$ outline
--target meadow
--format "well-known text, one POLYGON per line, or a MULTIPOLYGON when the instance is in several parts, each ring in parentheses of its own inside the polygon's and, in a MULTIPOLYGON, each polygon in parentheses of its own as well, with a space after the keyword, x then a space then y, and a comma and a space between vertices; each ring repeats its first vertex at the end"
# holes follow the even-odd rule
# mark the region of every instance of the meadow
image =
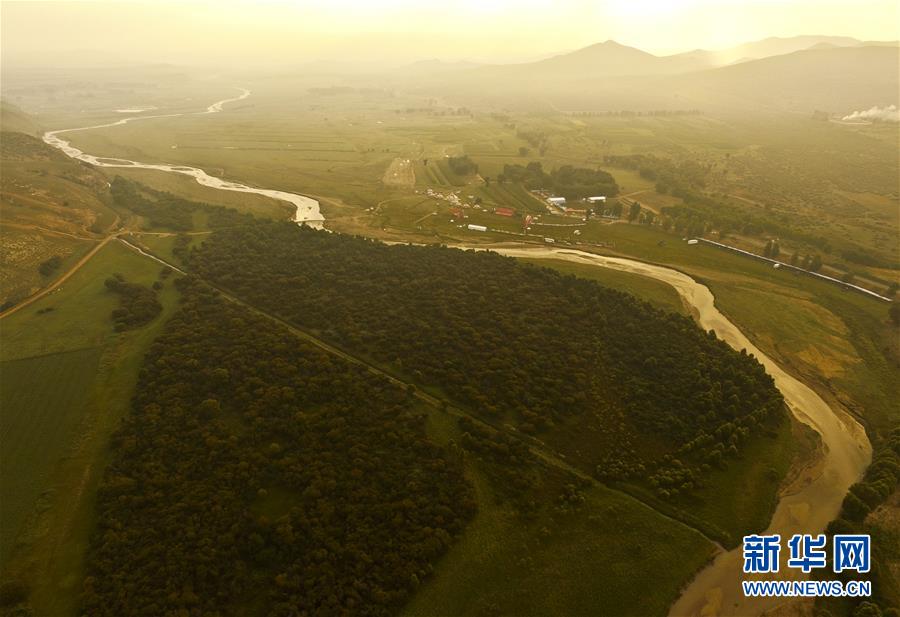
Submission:
POLYGON ((106 463, 109 439, 128 407, 142 358, 176 304, 177 293, 168 280, 158 294, 164 313, 143 328, 116 334, 110 314, 118 304, 117 296, 107 290, 102 282, 116 272, 133 282, 149 286, 158 280, 162 266, 112 241, 57 291, 0 321, 0 334, 4 342, 0 355, 3 387, 0 404, 4 443, 15 443, 16 448, 4 448, 2 496, 3 536, 3 559, 0 565, 5 579, 22 581, 31 589, 30 601, 37 615, 71 615, 77 606, 85 548, 93 523, 94 497, 100 475, 106 463))
MULTIPOLYGON (((498 499, 487 475, 487 461, 471 454, 464 456, 466 475, 475 487, 480 509, 446 556, 436 565, 434 574, 400 613, 406 616, 428 616, 436 613, 478 615, 571 615, 592 614, 600 606, 605 614, 665 615, 683 583, 711 557, 714 546, 698 532, 674 520, 668 519, 631 497, 596 484, 579 490, 584 502, 572 507, 550 501, 541 504, 538 515, 526 518, 498 499), (655 573, 651 589, 634 585, 650 572, 655 573)), ((460 442, 460 429, 451 417, 432 409, 428 411, 428 435, 438 443, 454 444, 460 442)))

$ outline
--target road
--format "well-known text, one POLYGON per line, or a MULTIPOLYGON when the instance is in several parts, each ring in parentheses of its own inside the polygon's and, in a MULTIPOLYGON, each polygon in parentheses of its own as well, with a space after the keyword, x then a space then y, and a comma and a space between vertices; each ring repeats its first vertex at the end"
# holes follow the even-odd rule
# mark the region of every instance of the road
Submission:
POLYGON ((5 318, 30 305, 57 289, 79 270, 107 244, 118 235, 113 234, 106 237, 100 242, 67 271, 50 285, 42 290, 10 308, 0 314, 0 319, 5 318))

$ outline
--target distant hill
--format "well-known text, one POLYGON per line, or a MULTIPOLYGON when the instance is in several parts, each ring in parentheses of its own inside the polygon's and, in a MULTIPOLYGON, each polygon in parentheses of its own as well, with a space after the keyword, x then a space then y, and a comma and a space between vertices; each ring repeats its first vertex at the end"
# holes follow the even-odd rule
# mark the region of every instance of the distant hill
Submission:
POLYGON ((12 131, 24 133, 30 135, 38 135, 42 132, 40 127, 36 121, 28 114, 13 104, 5 100, 0 99, 0 131, 12 131))
POLYGON ((848 47, 859 46, 862 42, 854 38, 839 36, 803 35, 791 37, 772 37, 739 45, 731 48, 709 52, 716 57, 720 65, 730 64, 743 59, 759 59, 792 53, 812 48, 833 47, 848 47))
POLYGON ((472 79, 483 77, 505 80, 540 79, 558 80, 569 77, 586 78, 680 74, 728 65, 733 63, 787 54, 811 48, 855 47, 862 44, 859 40, 847 37, 809 35, 784 38, 774 37, 744 44, 728 49, 711 51, 702 49, 666 56, 659 56, 610 40, 534 62, 500 65, 487 65, 468 72, 462 71, 468 63, 450 63, 437 60, 419 62, 408 67, 417 71, 430 69, 435 72, 461 70, 460 76, 472 79))
POLYGON ((839 47, 816 44, 816 48, 747 62, 682 76, 676 81, 671 79, 666 82, 674 94, 701 107, 727 107, 809 111, 815 109, 843 111, 897 103, 900 90, 900 50, 888 46, 856 47, 839 47))
POLYGON ((859 46, 857 40, 840 37, 795 37, 791 39, 770 39, 731 50, 740 55, 734 63, 719 67, 716 53, 701 50, 663 57, 609 41, 536 62, 510 65, 496 65, 409 78, 423 91, 456 97, 460 102, 526 108, 548 108, 566 111, 671 110, 801 111, 805 113, 818 109, 842 112, 898 103, 899 48, 894 45, 859 46), (808 44, 814 48, 752 60, 745 54, 773 52, 808 44))
POLYGON ((465 77, 472 78, 485 77, 515 81, 540 79, 553 80, 572 78, 593 78, 671 74, 711 67, 708 52, 690 52, 674 56, 662 57, 609 40, 567 53, 534 62, 515 64, 485 66, 467 73, 465 77))

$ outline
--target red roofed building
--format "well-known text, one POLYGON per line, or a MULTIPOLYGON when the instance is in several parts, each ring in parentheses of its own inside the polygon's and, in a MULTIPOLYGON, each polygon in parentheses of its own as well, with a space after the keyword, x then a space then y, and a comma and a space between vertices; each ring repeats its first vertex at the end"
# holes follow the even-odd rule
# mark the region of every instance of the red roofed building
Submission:
POLYGON ((495 208, 494 213, 502 216, 511 217, 515 215, 516 211, 510 208, 506 208, 500 207, 502 208, 495 208))

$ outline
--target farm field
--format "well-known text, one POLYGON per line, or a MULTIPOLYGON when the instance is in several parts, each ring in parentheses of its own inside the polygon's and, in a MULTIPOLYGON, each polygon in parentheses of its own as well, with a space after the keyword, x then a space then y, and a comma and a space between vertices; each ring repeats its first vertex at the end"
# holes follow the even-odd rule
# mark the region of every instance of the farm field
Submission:
POLYGON ((0 478, 0 520, 3 524, 0 539, 0 564, 5 564, 17 535, 39 497, 44 492, 56 461, 48 452, 69 452, 74 434, 80 422, 88 390, 85 385, 91 382, 98 365, 100 350, 95 348, 0 362, 0 438, 5 445, 0 452, 0 466, 5 471, 0 478))
POLYGON ((35 615, 74 615, 86 543, 92 526, 93 497, 106 460, 109 440, 128 404, 143 356, 176 304, 177 294, 168 279, 158 295, 164 312, 143 328, 116 334, 110 314, 118 304, 117 296, 105 289, 104 279, 120 272, 128 281, 148 285, 159 279, 161 265, 133 252, 117 241, 107 245, 58 291, 0 321, 0 335, 5 343, 0 350, 0 368, 3 372, 2 417, 4 443, 17 443, 16 449, 4 448, 3 517, 9 512, 22 521, 18 534, 8 535, 11 526, 4 525, 2 573, 5 579, 23 581, 30 589, 35 615), (6 482, 19 477, 29 480, 28 492, 6 482))

